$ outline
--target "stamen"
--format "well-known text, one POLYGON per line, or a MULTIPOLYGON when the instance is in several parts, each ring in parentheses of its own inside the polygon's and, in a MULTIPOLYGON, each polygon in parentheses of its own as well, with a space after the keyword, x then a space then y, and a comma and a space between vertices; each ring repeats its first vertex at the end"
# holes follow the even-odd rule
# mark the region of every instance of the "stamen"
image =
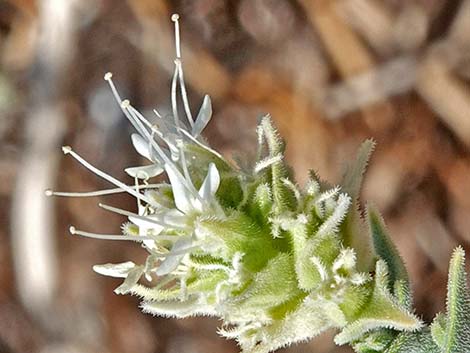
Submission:
POLYGON ((162 115, 159 113, 157 109, 153 109, 153 111, 157 116, 158 118, 162 119, 162 115))
MULTIPOLYGON (((134 178, 135 186, 136 190, 138 190, 139 184, 138 178, 136 177, 134 178)), ((142 207, 142 204, 140 199, 137 199, 137 205, 139 211, 142 207)))
POLYGON ((223 159, 222 155, 208 146, 207 146, 192 136, 190 133, 183 129, 179 128, 177 129, 186 136, 192 141, 202 148, 220 158, 221 159, 223 159))
POLYGON ((185 87, 184 76, 181 62, 178 58, 175 62, 175 63, 178 69, 180 85, 181 94, 186 115, 187 115, 187 119, 190 124, 191 128, 194 126, 194 121, 191 112, 187 95, 186 86, 185 87))
POLYGON ((122 106, 130 103, 129 102, 128 100, 122 100, 113 82, 112 77, 112 73, 108 72, 109 73, 105 74, 104 78, 108 83, 116 100, 121 108, 126 117, 131 123, 138 133, 139 132, 140 134, 144 134, 145 129, 141 126, 140 126, 126 113, 126 109, 122 106), (124 103, 127 102, 129 103, 124 103))
POLYGON ((187 165, 186 159, 185 155, 184 150, 181 144, 180 144, 179 148, 180 154, 181 162, 183 169, 184 176, 186 179, 187 180, 191 180, 191 179, 187 165))
POLYGON ((154 219, 147 216, 144 216, 118 208, 110 206, 105 204, 99 203, 98 206, 108 211, 116 213, 124 216, 131 217, 142 220, 159 225, 163 227, 175 229, 187 229, 184 227, 175 225, 171 225, 165 222, 159 221, 154 219))
POLYGON ((130 109, 139 119, 142 122, 146 125, 147 125, 148 128, 153 129, 154 126, 136 109, 131 105, 129 103, 128 106, 126 108, 130 109))
POLYGON ((147 240, 154 240, 156 239, 152 237, 142 236, 130 236, 114 234, 100 234, 94 233, 78 230, 73 226, 69 226, 69 232, 73 235, 77 235, 90 238, 104 240, 119 240, 132 241, 141 242, 147 240))
POLYGON ((167 253, 163 254, 156 254, 157 257, 162 258, 170 257, 180 255, 186 254, 190 252, 199 248, 199 246, 192 246, 179 250, 171 251, 167 253))
MULTIPOLYGON (((157 133, 162 140, 168 145, 170 145, 168 143, 158 131, 152 125, 152 134, 150 134, 146 130, 144 134, 147 139, 148 140, 150 145, 155 149, 160 157, 164 163, 172 163, 169 158, 162 149, 156 142, 154 139, 154 133, 157 133)), ((138 112, 137 110, 130 106, 126 111, 133 119, 137 120, 140 125, 142 125, 139 118, 137 114, 138 112)))
MULTIPOLYGON (((112 194, 116 194, 126 192, 126 191, 121 188, 113 188, 111 189, 107 189, 99 190, 88 192, 62 192, 54 191, 50 189, 45 189, 45 195, 49 197, 53 196, 64 197, 90 197, 103 196, 112 194)), ((168 184, 161 183, 159 184, 150 184, 140 185, 137 187, 133 185, 127 185, 128 187, 136 190, 147 189, 151 189, 161 187, 168 184)))
POLYGON ((147 203, 152 204, 152 200, 141 194, 135 190, 129 187, 125 184, 95 167, 89 163, 80 156, 75 152, 74 152, 70 146, 66 146, 62 147, 64 154, 69 154, 85 167, 97 175, 115 185, 121 188, 131 195, 144 201, 147 203))
POLYGON ((177 89, 178 69, 178 67, 175 60, 175 69, 172 80, 171 87, 171 99, 172 111, 176 127, 179 127, 179 121, 177 105, 177 94, 176 96, 177 89))
POLYGON ((174 14, 171 16, 171 20, 174 22, 175 30, 175 40, 176 56, 177 58, 181 58, 180 38, 179 20, 179 16, 178 14, 174 14))

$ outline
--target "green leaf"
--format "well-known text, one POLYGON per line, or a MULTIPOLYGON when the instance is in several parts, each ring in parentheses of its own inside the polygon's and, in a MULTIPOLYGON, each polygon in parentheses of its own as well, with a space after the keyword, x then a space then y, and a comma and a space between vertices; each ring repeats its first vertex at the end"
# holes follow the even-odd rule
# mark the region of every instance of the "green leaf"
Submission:
POLYGON ((273 199, 271 190, 268 184, 264 183, 258 185, 254 191, 252 198, 249 203, 248 209, 250 216, 258 222, 262 226, 267 226, 269 221, 268 218, 271 212, 273 199))
POLYGON ((384 352, 385 353, 442 353, 439 349, 434 343, 432 339, 428 328, 426 328, 417 332, 405 332, 400 334, 384 352))
POLYGON ((470 350, 470 306, 465 268, 465 251, 460 247, 454 250, 450 265, 448 282, 447 301, 447 324, 445 338, 442 353, 468 353, 470 350))
POLYGON ((368 333, 358 341, 352 343, 352 347, 356 353, 380 353, 384 352, 386 348, 390 346, 390 344, 396 336, 396 332, 392 330, 387 329, 383 329, 378 331, 368 333))
POLYGON ((367 218, 370 232, 376 254, 386 263, 388 270, 388 288, 392 293, 397 294, 400 299, 400 303, 410 308, 411 304, 411 298, 409 280, 408 274, 404 263, 396 247, 392 241, 387 231, 383 220, 378 211, 373 206, 369 205, 367 209, 367 218))
POLYGON ((339 334, 335 336, 335 343, 339 345, 345 344, 358 339, 366 333, 379 328, 389 328, 401 331, 413 331, 419 329, 422 325, 421 321, 399 304, 391 294, 388 289, 387 265, 381 260, 377 260, 374 289, 371 298, 358 315, 357 319, 345 327, 339 334))
POLYGON ((342 191, 346 192, 351 198, 353 205, 341 228, 342 232, 343 240, 345 246, 354 248, 358 257, 358 270, 362 272, 367 272, 371 269, 373 262, 373 258, 371 249, 370 238, 362 236, 365 234, 363 224, 359 210, 359 201, 358 203, 360 189, 362 185, 363 176, 365 171, 371 154, 374 148, 375 144, 373 140, 366 140, 361 146, 357 154, 355 162, 347 168, 342 181, 342 191))
POLYGON ((233 212, 227 219, 221 219, 213 217, 200 217, 196 222, 196 227, 195 232, 198 239, 203 239, 206 244, 214 244, 209 248, 212 256, 220 257, 226 261, 231 263, 233 256, 237 253, 243 253, 243 263, 247 270, 255 272, 265 266, 269 259, 276 255, 276 251, 273 246, 273 240, 270 234, 266 234, 257 223, 243 213, 237 212, 233 212))
POLYGON ((444 347, 446 336, 446 326, 447 326, 445 314, 439 313, 435 317, 431 326, 431 334, 435 344, 441 348, 439 349, 443 349, 444 347))
MULTIPOLYGON (((279 160, 271 165, 270 169, 270 182, 272 186, 273 199, 274 203, 273 208, 276 213, 279 214, 285 211, 290 211, 295 209, 296 205, 296 201, 295 196, 291 189, 283 182, 283 179, 290 179, 289 171, 283 160, 279 160)), ((269 150, 269 157, 274 157, 284 154, 285 145, 274 126, 269 115, 267 115, 262 118, 260 125, 269 150)))
POLYGON ((260 271, 256 274, 252 283, 240 297, 240 299, 236 299, 237 310, 244 311, 244 310, 269 308, 277 306, 302 293, 297 288, 297 282, 294 269, 294 262, 292 256, 286 253, 281 253, 269 261, 267 265, 260 271))

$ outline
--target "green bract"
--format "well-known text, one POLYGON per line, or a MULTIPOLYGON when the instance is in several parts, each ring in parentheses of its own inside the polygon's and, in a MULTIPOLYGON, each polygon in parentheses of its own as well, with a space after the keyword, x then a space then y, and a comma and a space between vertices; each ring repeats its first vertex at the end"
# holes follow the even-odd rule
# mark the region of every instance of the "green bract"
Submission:
POLYGON ((358 198, 362 177, 374 143, 366 141, 359 151, 357 160, 348 168, 342 187, 329 187, 312 175, 304 187, 297 185, 284 158, 285 145, 268 115, 262 118, 257 129, 258 143, 257 161, 249 167, 238 168, 210 147, 200 134, 212 116, 211 100, 206 96, 195 119, 191 116, 184 84, 178 41, 172 88, 172 116, 163 118, 157 111, 154 120, 147 120, 125 100, 121 99, 111 80, 111 73, 105 76, 125 114, 136 129, 132 141, 137 152, 150 161, 148 165, 125 169, 135 181, 135 185, 124 184, 89 164, 69 147, 63 149, 89 169, 118 187, 100 194, 125 191, 137 198, 137 209, 135 213, 104 205, 99 206, 127 217, 122 235, 98 235, 71 228, 72 233, 100 238, 132 240, 141 243, 148 253, 146 262, 138 265, 131 262, 93 266, 95 271, 104 275, 124 278, 124 283, 114 291, 120 294, 132 294, 142 297, 142 311, 162 316, 182 318, 197 315, 214 316, 224 321, 218 333, 238 341, 243 352, 264 353, 311 338, 330 328, 339 330, 334 340, 338 345, 349 344, 358 352, 434 352, 470 352, 470 310, 464 268, 464 252, 457 248, 451 263, 446 314, 439 315, 429 329, 413 314, 411 291, 406 269, 386 230, 382 219, 374 207, 368 207, 364 220, 358 210, 358 198), (169 182, 151 184, 149 180, 165 172, 169 182), (185 114, 178 111, 177 96, 179 90, 185 114))

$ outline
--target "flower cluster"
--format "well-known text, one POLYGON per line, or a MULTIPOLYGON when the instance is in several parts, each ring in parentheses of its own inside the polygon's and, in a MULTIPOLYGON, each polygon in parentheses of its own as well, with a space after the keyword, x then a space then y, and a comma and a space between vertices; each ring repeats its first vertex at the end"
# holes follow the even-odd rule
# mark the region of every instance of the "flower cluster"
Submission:
POLYGON ((307 340, 330 328, 337 328, 339 332, 334 339, 337 344, 352 344, 358 352, 381 352, 403 332, 412 332, 422 328, 422 323, 411 311, 411 296, 406 270, 387 234, 381 218, 370 206, 364 219, 358 210, 357 199, 362 176, 374 143, 366 141, 361 148, 356 161, 347 171, 341 187, 331 187, 312 172, 306 185, 299 188, 284 160, 284 145, 268 115, 261 119, 257 131, 258 141, 257 162, 247 168, 235 166, 210 147, 201 135, 212 115, 211 100, 206 95, 197 116, 193 118, 188 102, 183 75, 177 16, 173 16, 176 33, 176 50, 175 69, 171 87, 172 115, 163 117, 156 111, 153 119, 148 120, 127 101, 120 98, 109 73, 104 75, 124 113, 137 132, 131 136, 136 151, 148 160, 150 164, 124 169, 134 180, 134 185, 128 185, 97 169, 67 146, 62 150, 93 172, 115 185, 115 189, 81 194, 47 191, 48 195, 69 196, 93 196, 125 191, 137 199, 136 213, 103 204, 99 207, 127 217, 120 235, 100 235, 71 228, 71 233, 96 238, 136 241, 149 253, 144 264, 136 264, 130 261, 118 264, 95 265, 93 270, 104 275, 125 279, 115 292, 121 294, 132 294, 142 297, 142 311, 162 316, 182 318, 195 315, 215 316, 223 320, 219 334, 237 340, 243 352, 266 353, 296 342, 307 340), (168 182, 150 183, 152 179, 165 172, 168 182), (179 99, 184 109, 179 109, 179 99))

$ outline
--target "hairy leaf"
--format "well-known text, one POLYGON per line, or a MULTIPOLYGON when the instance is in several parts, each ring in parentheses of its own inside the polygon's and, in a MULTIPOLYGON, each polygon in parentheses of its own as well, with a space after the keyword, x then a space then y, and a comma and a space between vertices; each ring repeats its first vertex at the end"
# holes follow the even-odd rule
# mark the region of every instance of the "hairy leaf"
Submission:
POLYGON ((395 294, 395 289, 398 292, 401 304, 410 308, 411 298, 409 280, 408 274, 404 263, 396 247, 393 243, 387 231, 384 223, 378 211, 373 206, 369 205, 367 209, 367 217, 369 228, 375 251, 380 258, 385 261, 388 269, 388 289, 395 294))
POLYGON ((465 254, 463 248, 459 247, 454 252, 450 264, 447 297, 447 324, 444 343, 442 353, 468 353, 470 350, 470 306, 465 267, 465 254))

